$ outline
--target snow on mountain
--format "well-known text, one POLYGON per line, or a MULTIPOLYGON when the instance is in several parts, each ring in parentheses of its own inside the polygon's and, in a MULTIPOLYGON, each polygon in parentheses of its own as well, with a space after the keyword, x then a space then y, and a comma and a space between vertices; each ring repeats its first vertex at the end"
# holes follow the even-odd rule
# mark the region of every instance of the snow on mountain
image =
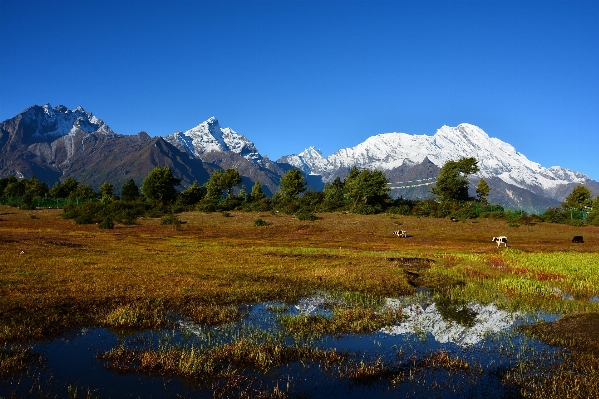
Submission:
POLYGON ((322 171, 326 171, 329 166, 327 159, 323 157, 320 151, 311 146, 299 154, 297 155, 284 156, 276 162, 287 163, 293 166, 307 174, 320 175, 322 171))
POLYGON ((24 118, 36 125, 36 130, 31 136, 32 139, 37 140, 48 138, 54 138, 76 133, 79 130, 88 133, 97 132, 107 134, 114 134, 110 127, 100 119, 87 112, 80 106, 73 110, 61 105, 52 108, 50 104, 46 104, 42 106, 33 106, 24 111, 24 118))
POLYGON ((498 139, 489 137, 483 130, 476 126, 464 123, 456 127, 442 126, 433 136, 423 135, 412 135, 404 133, 386 133, 373 136, 354 147, 342 149, 327 157, 315 156, 309 149, 297 155, 283 157, 278 161, 287 162, 307 173, 323 175, 324 179, 337 169, 354 167, 384 170, 390 170, 400 166, 420 163, 427 157, 431 162, 440 167, 448 160, 456 160, 462 157, 476 157, 480 168, 479 176, 484 178, 497 177, 507 183, 536 192, 542 192, 563 184, 574 183, 583 183, 590 180, 586 175, 559 167, 546 168, 535 162, 531 161, 509 144, 498 139))
POLYGON ((184 132, 176 132, 173 134, 165 137, 166 141, 184 150, 189 154, 196 158, 201 158, 202 153, 231 151, 243 157, 260 165, 263 163, 263 159, 253 143, 244 136, 236 132, 229 128, 221 128, 218 121, 214 116, 205 121, 193 128, 184 132))

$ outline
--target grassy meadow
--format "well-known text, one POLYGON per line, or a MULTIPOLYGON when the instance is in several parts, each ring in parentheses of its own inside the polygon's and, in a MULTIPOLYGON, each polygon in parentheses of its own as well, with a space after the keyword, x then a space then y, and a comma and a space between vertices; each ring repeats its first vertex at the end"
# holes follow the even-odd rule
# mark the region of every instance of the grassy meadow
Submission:
MULTIPOLYGON (((545 385, 570 379, 581 394, 599 387, 599 349, 582 342, 598 342, 597 318, 599 308, 599 228, 539 223, 509 227, 505 220, 477 219, 458 223, 443 219, 403 216, 324 213, 316 221, 300 221, 291 215, 251 212, 207 213, 191 212, 177 215, 182 224, 162 225, 160 219, 140 219, 136 225, 103 230, 96 225, 78 225, 61 217, 62 210, 44 209, 26 211, 0 205, 0 349, 0 378, 25 366, 30 355, 14 346, 55 336, 71 328, 85 326, 132 329, 168 327, 168 312, 179 312, 201 324, 217 324, 240 318, 235 305, 276 300, 288 303, 316 292, 330 292, 349 297, 363 310, 356 315, 376 323, 376 314, 368 310, 385 298, 411 294, 421 285, 458 300, 494 303, 503 308, 524 311, 538 310, 568 314, 558 323, 546 323, 528 332, 547 342, 571 349, 570 362, 533 381, 515 371, 505 378, 520 387, 524 397, 562 397, 562 388, 545 385), (509 248, 499 248, 490 238, 501 235, 509 237, 509 248), (574 235, 584 235, 585 244, 572 244, 574 235), (408 238, 395 237, 393 230, 407 230, 408 238)), ((358 331, 352 321, 340 320, 336 326, 325 326, 322 321, 309 320, 310 324, 328 332, 358 331)), ((300 320, 288 320, 289 327, 301 331, 300 320)), ((304 356, 324 356, 310 352, 304 356)), ((392 315, 383 319, 396 320, 392 315)))

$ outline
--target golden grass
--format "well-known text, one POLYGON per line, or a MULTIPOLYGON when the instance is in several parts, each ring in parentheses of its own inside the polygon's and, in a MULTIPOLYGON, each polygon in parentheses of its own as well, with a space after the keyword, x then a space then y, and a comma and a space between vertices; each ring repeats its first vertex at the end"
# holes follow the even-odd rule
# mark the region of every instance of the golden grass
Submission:
MULTIPOLYGON (((289 215, 233 212, 226 219, 220 214, 184 213, 177 216, 184 222, 179 231, 160 224, 160 219, 142 219, 134 226, 117 225, 114 230, 100 230, 96 225, 77 225, 60 217, 61 210, 23 211, 0 205, 0 342, 40 339, 73 325, 90 324, 127 325, 125 315, 133 309, 149 312, 178 311, 202 321, 201 310, 212 304, 223 306, 272 300, 290 301, 318 290, 356 292, 378 297, 411 294, 415 285, 458 290, 460 295, 492 300, 508 296, 510 287, 520 287, 510 281, 520 269, 529 269, 528 278, 550 288, 550 283, 565 292, 571 289, 580 304, 597 280, 579 270, 588 266, 555 271, 545 264, 544 256, 564 256, 568 263, 577 254, 592 264, 599 254, 599 227, 581 228, 543 223, 515 228, 507 227, 506 222, 485 219, 456 223, 446 220, 382 215, 320 214, 321 219, 304 223, 289 215), (510 236, 510 250, 498 249, 490 237, 502 234, 510 236), (399 222, 410 238, 400 239, 393 235, 399 222), (585 244, 571 244, 573 235, 585 235, 585 244), (254 227, 256 217, 268 221, 268 226, 254 227), (408 260, 415 258, 431 259, 419 264, 408 260), (151 303, 160 303, 160 309, 145 304, 151 303)), ((522 290, 515 297, 525 300, 528 291, 522 290)), ((159 313, 150 325, 161 325, 159 313)), ((593 308, 597 304, 587 304, 583 308, 593 308)), ((128 325, 139 326, 139 320, 128 325)), ((147 314, 141 324, 149 321, 147 314)))

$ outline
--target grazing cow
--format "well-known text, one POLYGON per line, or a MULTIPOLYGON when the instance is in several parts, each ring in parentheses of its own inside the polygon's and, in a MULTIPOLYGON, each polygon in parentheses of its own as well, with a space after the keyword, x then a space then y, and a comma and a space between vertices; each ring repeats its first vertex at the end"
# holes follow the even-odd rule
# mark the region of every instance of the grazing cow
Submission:
POLYGON ((584 243, 583 236, 574 236, 572 240, 572 243, 584 243))
POLYGON ((407 237, 407 232, 402 230, 397 230, 399 231, 395 231, 392 233, 398 236, 398 237, 405 238, 407 237))
POLYGON ((457 219, 453 217, 452 218, 451 216, 450 221, 454 222, 458 222, 458 219, 457 219))
POLYGON ((499 248, 502 243, 507 247, 508 246, 507 244, 508 240, 506 236, 500 236, 498 237, 493 237, 492 241, 495 242, 497 242, 498 248, 499 248))

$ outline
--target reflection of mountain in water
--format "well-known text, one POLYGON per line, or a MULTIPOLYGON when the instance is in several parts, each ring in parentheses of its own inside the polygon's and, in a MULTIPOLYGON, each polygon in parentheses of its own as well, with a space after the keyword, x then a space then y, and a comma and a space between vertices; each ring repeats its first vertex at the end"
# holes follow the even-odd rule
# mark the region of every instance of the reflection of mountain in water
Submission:
MULTIPOLYGON (((519 315, 515 313, 510 313, 499 309, 493 305, 466 304, 462 309, 468 309, 470 314, 475 315, 473 322, 465 325, 456 321, 452 321, 443 316, 435 303, 424 307, 419 304, 414 304, 402 308, 402 313, 408 318, 399 325, 380 330, 390 335, 424 333, 431 333, 438 342, 443 343, 452 342, 461 346, 466 346, 475 344, 482 340, 487 333, 495 333, 507 329, 512 326, 519 315)), ((395 305, 394 301, 388 301, 389 306, 395 305)))

